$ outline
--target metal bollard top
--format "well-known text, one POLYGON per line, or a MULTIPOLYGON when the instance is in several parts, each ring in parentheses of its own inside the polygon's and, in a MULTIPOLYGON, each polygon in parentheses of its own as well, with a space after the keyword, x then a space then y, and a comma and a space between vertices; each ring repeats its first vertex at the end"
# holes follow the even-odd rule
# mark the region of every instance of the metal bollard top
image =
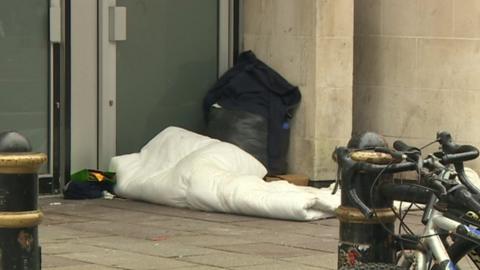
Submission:
POLYGON ((6 132, 0 133, 0 152, 2 153, 6 152, 10 153, 17 152, 31 152, 32 150, 31 144, 27 138, 17 132, 11 131, 6 132))
POLYGON ((374 147, 388 147, 388 144, 384 137, 374 132, 364 132, 364 133, 357 135, 353 136, 349 141, 347 147, 353 149, 366 149, 374 147))
POLYGON ((388 147, 388 144, 384 137, 374 132, 367 132, 354 136, 353 136, 348 143, 348 148, 359 150, 351 153, 351 158, 356 161, 377 164, 388 164, 393 162, 397 162, 390 154, 372 151, 372 148, 381 147, 388 147))
POLYGON ((27 138, 17 132, 11 131, 0 133, 0 173, 37 173, 41 165, 47 161, 47 156, 42 153, 32 153, 32 148, 30 143, 27 138))

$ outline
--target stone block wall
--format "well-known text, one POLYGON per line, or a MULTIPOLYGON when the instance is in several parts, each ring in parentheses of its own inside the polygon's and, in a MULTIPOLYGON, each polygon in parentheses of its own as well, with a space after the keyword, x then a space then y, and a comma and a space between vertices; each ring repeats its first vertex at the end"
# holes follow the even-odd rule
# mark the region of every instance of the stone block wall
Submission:
MULTIPOLYGON (((473 0, 355 0, 355 50, 353 106, 353 129, 355 133, 371 130, 384 134, 391 141, 400 138, 412 144, 423 145, 433 140, 437 131, 444 130, 450 131, 459 143, 468 143, 480 146, 480 120, 477 116, 480 110, 480 2, 473 0)), ((480 162, 476 161, 471 166, 480 169, 480 162)))
POLYGON ((290 172, 307 174, 313 179, 335 179, 336 167, 330 156, 336 145, 345 145, 351 133, 352 125, 353 48, 353 0, 244 0, 244 49, 254 51, 260 59, 270 65, 294 84, 299 86, 302 94, 302 101, 292 123, 292 132, 289 156, 290 172))
POLYGON ((354 0, 318 0, 316 8, 317 17, 316 34, 316 73, 315 96, 315 119, 306 125, 315 125, 315 159, 314 174, 317 179, 336 179, 337 166, 330 157, 336 146, 345 146, 351 136, 352 128, 352 99, 353 71, 353 28, 354 0))

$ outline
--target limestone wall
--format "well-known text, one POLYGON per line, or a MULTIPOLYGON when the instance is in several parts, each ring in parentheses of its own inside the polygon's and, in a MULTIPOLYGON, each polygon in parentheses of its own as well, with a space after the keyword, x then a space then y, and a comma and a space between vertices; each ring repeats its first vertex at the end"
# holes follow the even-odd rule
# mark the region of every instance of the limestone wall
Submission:
POLYGON ((289 171, 293 173, 304 173, 315 179, 333 179, 337 168, 331 160, 331 153, 336 145, 344 145, 350 136, 352 125, 353 44, 353 0, 244 0, 244 48, 253 50, 259 58, 271 66, 287 78, 291 83, 299 86, 302 93, 302 102, 294 118, 289 157, 290 166, 289 171))
MULTIPOLYGON (((480 145, 480 118, 476 116, 480 111, 480 1, 472 0, 355 0, 355 58, 353 126, 354 132, 372 130, 385 134, 391 141, 398 137, 412 144, 421 145, 433 140, 437 131, 442 130, 450 131, 459 142, 480 145)), ((480 170, 480 162, 475 162, 475 167, 480 170)))

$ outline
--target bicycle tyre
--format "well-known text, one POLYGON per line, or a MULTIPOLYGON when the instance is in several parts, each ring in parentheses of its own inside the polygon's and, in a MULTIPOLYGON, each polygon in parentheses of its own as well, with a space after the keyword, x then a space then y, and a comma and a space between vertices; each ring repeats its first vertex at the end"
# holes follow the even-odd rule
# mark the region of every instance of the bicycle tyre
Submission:
POLYGON ((480 246, 473 242, 461 239, 457 239, 448 249, 448 253, 451 260, 454 264, 457 264, 460 260, 466 256, 469 256, 474 264, 476 265, 477 269, 480 269, 480 246))
POLYGON ((339 269, 342 270, 375 270, 373 269, 379 270, 377 269, 384 270, 406 270, 406 268, 399 266, 391 264, 379 263, 369 263, 365 264, 361 264, 353 266, 344 266, 339 269))

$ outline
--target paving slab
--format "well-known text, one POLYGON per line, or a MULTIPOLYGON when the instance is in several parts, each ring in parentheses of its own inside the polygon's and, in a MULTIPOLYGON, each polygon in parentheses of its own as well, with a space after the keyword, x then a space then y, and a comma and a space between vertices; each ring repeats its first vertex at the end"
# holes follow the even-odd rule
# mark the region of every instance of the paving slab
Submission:
MULTIPOLYGON (((74 223, 87 222, 91 220, 91 218, 78 216, 74 216, 67 214, 60 213, 56 213, 53 215, 51 214, 47 216, 44 216, 42 223, 44 225, 55 225, 69 223, 74 223)), ((48 212, 51 213, 55 213, 53 212, 48 212)))
POLYGON ((64 242, 68 240, 83 239, 101 236, 105 236, 106 235, 98 232, 86 231, 80 231, 70 228, 64 225, 69 223, 64 223, 60 225, 62 226, 54 225, 42 224, 39 227, 40 243, 59 242, 64 242))
POLYGON ((259 218, 248 216, 210 212, 206 212, 184 208, 177 208, 153 204, 137 201, 122 199, 115 199, 113 204, 110 200, 104 200, 100 199, 91 201, 95 201, 95 205, 99 205, 126 210, 160 215, 168 217, 182 217, 190 219, 209 221, 225 223, 256 220, 259 218))
POLYGON ((170 217, 166 219, 140 221, 138 224, 143 225, 150 226, 167 229, 184 231, 189 232, 200 234, 209 234, 223 236, 241 236, 246 233, 256 231, 250 227, 246 227, 235 223, 228 223, 209 221, 180 217, 170 217))
POLYGON ((56 267, 53 268, 51 267, 42 268, 42 270, 120 270, 126 270, 123 268, 112 267, 108 267, 92 264, 85 264, 81 265, 70 266, 56 267))
POLYGON ((78 205, 74 203, 76 201, 66 201, 66 203, 60 202, 60 205, 48 206, 43 210, 57 214, 54 216, 70 216, 71 222, 75 219, 85 220, 110 221, 139 221, 146 220, 153 218, 156 220, 165 219, 169 218, 158 214, 150 213, 147 216, 144 212, 140 212, 123 208, 116 208, 115 203, 111 203, 111 205, 105 205, 95 204, 99 200, 92 200, 90 201, 86 201, 78 205))
POLYGON ((67 225, 65 224, 59 226, 75 230, 81 232, 93 232, 100 235, 106 235, 110 236, 117 235, 128 235, 129 237, 143 239, 150 239, 162 236, 168 237, 184 235, 192 235, 192 233, 184 231, 170 229, 166 229, 153 226, 148 226, 144 225, 140 226, 129 222, 96 221, 95 221, 91 221, 91 222, 73 223, 67 225))
POLYGON ((223 268, 208 266, 195 265, 194 267, 182 268, 174 269, 177 270, 215 270, 226 269, 228 268, 223 268))
POLYGON ((223 236, 203 234, 201 235, 179 236, 173 238, 167 239, 171 242, 174 242, 191 245, 202 247, 207 247, 223 245, 234 244, 241 244, 254 243, 258 241, 254 239, 251 240, 243 238, 228 236, 223 236))
POLYGON ((268 258, 261 256, 245 254, 225 252, 219 252, 205 255, 193 256, 182 258, 179 260, 205 265, 219 267, 251 266, 266 264, 271 264, 275 263, 275 259, 268 258))
POLYGON ((212 248, 220 250, 238 253, 246 254, 259 255, 264 257, 275 258, 284 258, 300 256, 308 255, 317 254, 317 252, 312 250, 298 248, 268 243, 253 243, 251 244, 223 245, 224 246, 212 246, 212 248))
POLYGON ((96 238, 84 238, 86 239, 81 239, 65 241, 61 242, 53 242, 46 244, 42 244, 42 253, 49 255, 57 255, 74 253, 78 253, 93 252, 99 254, 104 252, 108 250, 108 248, 95 247, 95 246, 91 245, 96 242, 96 238), (90 244, 82 244, 81 241, 85 242, 90 244))
POLYGON ((338 228, 340 224, 339 220, 335 218, 327 218, 329 219, 325 219, 311 222, 313 224, 319 224, 323 226, 328 226, 336 228, 338 228))
POLYGON ((324 268, 315 267, 299 264, 283 262, 276 262, 278 263, 269 264, 265 264, 252 266, 236 267, 235 267, 231 269, 242 270, 317 270, 322 269, 324 268))
POLYGON ((310 236, 320 236, 324 237, 329 236, 333 237, 338 234, 337 227, 325 226, 317 222, 310 222, 290 221, 267 219, 259 219, 261 220, 247 221, 234 223, 243 227, 249 227, 260 228, 269 230, 273 230, 281 232, 294 232, 298 234, 310 236))
POLYGON ((86 265, 84 264, 86 263, 76 260, 74 260, 61 257, 52 255, 47 255, 44 253, 42 257, 42 269, 46 268, 61 267, 69 266, 69 267, 86 265))
POLYGON ((80 261, 110 267, 116 267, 135 270, 136 269, 140 270, 161 269, 173 269, 182 267, 193 266, 192 264, 174 259, 170 259, 146 255, 130 252, 115 250, 105 250, 104 252, 100 253, 91 252, 62 254, 57 256, 80 261))
POLYGON ((314 239, 309 239, 305 240, 299 239, 292 239, 286 244, 293 247, 314 250, 328 253, 337 252, 338 244, 338 239, 326 238, 320 239, 316 238, 314 239))
POLYGON ((333 252, 337 249, 338 240, 332 237, 313 236, 309 236, 298 234, 294 232, 277 232, 273 230, 267 231, 266 230, 262 233, 245 234, 242 239, 258 242, 272 243, 281 245, 322 251, 333 252))
POLYGON ((298 263, 311 266, 317 267, 321 267, 325 269, 337 269, 337 260, 338 254, 336 253, 322 253, 313 255, 306 256, 302 256, 287 258, 283 258, 282 260, 288 261, 294 263, 298 263))
POLYGON ((217 250, 213 249, 204 248, 196 246, 176 243, 168 240, 168 238, 155 241, 151 240, 144 240, 127 237, 117 236, 110 237, 98 237, 94 239, 82 239, 77 242, 100 248, 114 249, 118 250, 131 251, 142 254, 171 258, 183 257, 187 256, 208 254, 217 252, 217 250))

